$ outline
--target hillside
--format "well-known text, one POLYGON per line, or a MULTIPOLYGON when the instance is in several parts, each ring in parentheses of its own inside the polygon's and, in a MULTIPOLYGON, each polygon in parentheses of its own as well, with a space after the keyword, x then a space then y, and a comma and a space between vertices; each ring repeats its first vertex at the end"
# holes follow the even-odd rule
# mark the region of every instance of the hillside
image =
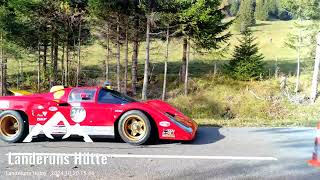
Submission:
MULTIPOLYGON (((284 98, 280 96, 279 79, 274 78, 256 82, 243 82, 235 81, 224 76, 221 72, 221 65, 227 61, 231 57, 234 45, 237 45, 239 34, 231 29, 233 35, 229 41, 226 55, 222 57, 214 53, 209 53, 203 54, 192 52, 190 66, 190 84, 191 94, 187 97, 180 95, 183 89, 182 83, 178 83, 177 79, 182 53, 182 43, 177 39, 173 39, 170 44, 169 61, 169 86, 168 101, 187 114, 196 119, 202 124, 236 126, 292 126, 305 125, 309 126, 314 124, 319 116, 316 108, 318 104, 305 106, 291 104, 284 98), (215 63, 217 63, 218 75, 214 76, 214 69, 215 63)), ((296 61, 296 52, 284 45, 287 39, 288 33, 294 31, 294 21, 267 21, 265 22, 258 22, 252 29, 260 48, 260 52, 265 56, 264 60, 267 64, 267 70, 270 74, 274 73, 276 63, 280 68, 280 72, 291 75, 289 79, 289 87, 293 90, 296 61)), ((104 79, 104 63, 106 51, 98 42, 94 42, 93 44, 82 49, 82 75, 84 79, 96 82, 100 79, 104 79)), ((164 42, 157 40, 152 42, 151 47, 151 53, 152 81, 149 91, 149 98, 160 98, 162 85, 163 71, 163 60, 165 48, 164 42)), ((311 81, 311 72, 313 60, 304 58, 302 62, 302 94, 308 95, 311 81)), ((31 62, 35 57, 31 56, 26 56, 29 60, 22 59, 23 73, 34 73, 37 67, 36 64, 31 62)), ((142 83, 145 46, 141 43, 139 58, 139 72, 140 88, 142 83)), ((12 78, 11 82, 17 78, 17 67, 19 67, 19 63, 10 59, 8 71, 12 78)), ((28 78, 24 77, 23 86, 27 86, 32 83, 34 77, 28 78)), ((115 57, 111 62, 111 75, 115 73, 115 57)), ((115 82, 115 77, 113 76, 110 81, 115 82)))

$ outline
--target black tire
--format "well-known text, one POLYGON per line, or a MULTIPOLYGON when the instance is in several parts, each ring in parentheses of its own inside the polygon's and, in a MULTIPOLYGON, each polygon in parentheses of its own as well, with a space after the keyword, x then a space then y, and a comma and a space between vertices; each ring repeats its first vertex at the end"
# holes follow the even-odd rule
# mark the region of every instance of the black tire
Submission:
POLYGON ((118 132, 122 140, 132 145, 139 145, 146 144, 151 139, 152 133, 152 127, 151 123, 149 119, 143 112, 136 110, 132 110, 123 114, 120 119, 118 125, 118 132), (132 134, 127 131, 126 126, 129 122, 127 121, 131 121, 131 118, 136 119, 134 118, 138 118, 140 123, 140 120, 144 125, 144 133, 142 133, 136 138, 132 138, 132 134), (130 135, 127 134, 129 133, 130 135))
POLYGON ((20 113, 16 111, 8 110, 9 111, 5 111, 0 114, 0 139, 1 139, 6 142, 11 143, 22 142, 23 140, 27 135, 28 129, 28 125, 27 118, 20 114, 20 113), (16 130, 12 130, 12 125, 13 127, 12 122, 16 122, 17 124, 16 128, 18 129, 16 130), (11 126, 9 129, 10 124, 11 126))

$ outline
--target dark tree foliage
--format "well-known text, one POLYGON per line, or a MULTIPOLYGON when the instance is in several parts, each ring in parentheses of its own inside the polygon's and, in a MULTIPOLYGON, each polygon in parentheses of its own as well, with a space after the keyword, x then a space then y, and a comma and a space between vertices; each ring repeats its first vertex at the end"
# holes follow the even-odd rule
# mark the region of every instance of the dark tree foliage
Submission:
POLYGON ((225 42, 230 37, 230 33, 224 33, 228 29, 232 22, 222 22, 226 15, 219 9, 220 4, 220 0, 197 0, 195 1, 183 1, 182 5, 180 18, 181 30, 185 36, 189 37, 196 45, 197 47, 207 49, 218 48, 221 42, 225 42))
POLYGON ((183 48, 182 65, 180 69, 180 81, 185 79, 188 40, 192 42, 193 48, 210 50, 211 49, 217 49, 222 43, 227 41, 231 34, 227 31, 233 21, 223 21, 226 15, 223 12, 220 6, 221 0, 180 0, 180 7, 178 23, 180 26, 181 35, 183 39, 183 48))
POLYGON ((278 0, 265 0, 265 4, 267 5, 268 13, 269 16, 272 17, 277 18, 279 13, 279 7, 278 0))
MULTIPOLYGON (((51 32, 55 30, 59 37, 59 39, 63 39, 63 34, 69 32, 69 41, 71 46, 77 43, 78 37, 78 28, 79 12, 85 10, 87 4, 85 0, 76 0, 68 1, 72 12, 72 18, 70 17, 69 21, 73 21, 69 25, 65 25, 64 21, 66 21, 61 13, 61 8, 63 1, 43 0, 45 1, 23 0, 9 0, 8 3, 8 13, 5 19, 1 19, 2 23, 4 23, 3 27, 7 33, 6 39, 10 40, 14 42, 23 47, 30 49, 37 49, 38 41, 42 42, 49 41, 51 32)), ((82 41, 89 42, 90 38, 90 29, 89 25, 82 22, 83 23, 82 28, 83 28, 81 36, 82 41)))
POLYGON ((225 69, 227 73, 227 74, 236 79, 241 80, 247 81, 248 80, 257 80, 263 73, 264 67, 264 63, 262 62, 263 58, 262 54, 259 53, 259 51, 258 47, 256 43, 254 43, 255 39, 249 29, 244 30, 242 33, 243 38, 239 39, 240 45, 235 47, 234 53, 233 54, 233 58, 229 63, 228 65, 225 65, 225 69))
MULTIPOLYGON (((4 13, 1 14, 0 20, 1 28, 5 33, 3 33, 3 38, 7 41, 22 48, 30 53, 37 54, 38 68, 42 62, 42 67, 37 70, 42 72, 41 78, 45 79, 47 83, 50 78, 52 84, 62 84, 64 73, 64 68, 61 69, 62 73, 59 77, 58 64, 64 64, 64 59, 67 59, 67 64, 70 64, 70 53, 61 54, 60 48, 69 52, 78 48, 79 44, 83 45, 91 42, 91 34, 90 29, 91 27, 87 20, 88 14, 86 0, 17 0, 8 0, 2 7, 4 13), (50 56, 51 61, 48 60, 50 56)), ((42 87, 46 88, 49 85, 42 83, 42 87)), ((69 71, 65 73, 69 75, 69 71)), ((39 81, 39 75, 38 73, 38 83, 39 81)))

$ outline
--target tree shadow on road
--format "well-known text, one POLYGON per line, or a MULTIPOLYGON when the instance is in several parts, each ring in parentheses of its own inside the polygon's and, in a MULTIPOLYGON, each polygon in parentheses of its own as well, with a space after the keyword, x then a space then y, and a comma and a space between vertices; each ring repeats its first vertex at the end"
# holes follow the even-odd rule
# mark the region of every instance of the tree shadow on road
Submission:
POLYGON ((219 130, 221 127, 221 126, 219 127, 200 127, 198 130, 196 137, 193 141, 189 142, 186 142, 186 144, 191 144, 198 145, 209 144, 214 143, 223 139, 225 136, 221 134, 219 130))

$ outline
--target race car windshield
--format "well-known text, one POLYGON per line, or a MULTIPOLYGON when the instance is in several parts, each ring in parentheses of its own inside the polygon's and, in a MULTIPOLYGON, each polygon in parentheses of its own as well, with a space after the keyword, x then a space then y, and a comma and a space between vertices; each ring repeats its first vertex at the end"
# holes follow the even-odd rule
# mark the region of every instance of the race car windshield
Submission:
POLYGON ((138 102, 136 100, 130 97, 113 90, 107 89, 101 89, 101 90, 98 97, 98 102, 101 103, 119 104, 134 102, 138 102))

